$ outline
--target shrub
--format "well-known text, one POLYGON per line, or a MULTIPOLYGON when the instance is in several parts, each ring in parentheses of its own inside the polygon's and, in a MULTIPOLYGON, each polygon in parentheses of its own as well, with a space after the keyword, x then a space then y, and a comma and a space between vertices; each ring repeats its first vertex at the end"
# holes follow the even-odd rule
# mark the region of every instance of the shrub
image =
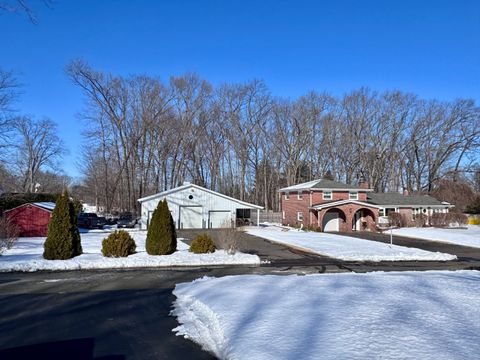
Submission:
POLYGON ((17 226, 8 219, 9 218, 3 217, 5 218, 0 218, 0 255, 6 250, 11 248, 14 244, 17 239, 19 234, 19 230, 17 226))
POLYGON ((103 256, 110 257, 127 257, 127 256, 135 253, 136 247, 135 242, 128 232, 123 230, 119 230, 112 233, 106 238, 102 242, 102 252, 103 256))
POLYGON ((82 250, 80 236, 76 223, 75 211, 73 204, 69 199, 66 189, 63 194, 58 198, 54 209, 52 215, 48 228, 47 238, 44 244, 44 249, 43 258, 50 260, 62 260, 69 259, 82 254, 82 250))
POLYGON ((480 225, 480 218, 475 218, 473 217, 468 219, 468 224, 471 225, 480 225))
POLYGON ((452 212, 447 214, 447 225, 452 225, 463 226, 467 225, 468 221, 468 217, 466 214, 460 213, 452 212))
POLYGON ((446 213, 434 213, 430 218, 430 224, 431 226, 440 227, 446 226, 448 225, 447 218, 448 214, 446 213))
POLYGON ((241 232, 237 228, 233 228, 229 227, 230 228, 223 228, 220 236, 216 237, 215 244, 216 248, 222 249, 226 250, 228 254, 233 255, 238 251, 239 247, 239 243, 241 232))
POLYGON ((165 200, 160 201, 157 207, 153 212, 151 221, 149 225, 146 241, 146 249, 148 254, 153 255, 164 255, 171 254, 176 251, 177 244, 177 240, 174 222, 168 207, 167 201, 165 200))
POLYGON ((416 214, 414 219, 413 222, 414 226, 417 227, 425 227, 428 221, 428 219, 427 215, 423 214, 416 214))
POLYGON ((401 214, 397 212, 390 212, 388 216, 389 221, 391 226, 400 227, 404 226, 403 225, 403 218, 401 214))
POLYGON ((211 237, 207 234, 201 234, 196 237, 192 242, 190 246, 190 251, 197 254, 206 253, 211 253, 215 251, 215 246, 213 241, 211 237))

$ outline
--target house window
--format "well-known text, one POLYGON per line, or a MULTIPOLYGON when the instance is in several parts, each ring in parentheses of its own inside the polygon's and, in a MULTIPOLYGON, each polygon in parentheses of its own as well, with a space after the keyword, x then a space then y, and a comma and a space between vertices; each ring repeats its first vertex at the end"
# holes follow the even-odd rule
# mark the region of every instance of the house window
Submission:
POLYGON ((297 212, 297 220, 299 221, 303 221, 303 212, 297 212))
POLYGON ((349 194, 349 199, 352 200, 358 200, 358 192, 354 191, 350 191, 349 194))
POLYGON ((324 191, 323 194, 323 199, 326 200, 331 200, 332 198, 332 192, 330 191, 324 191))
POLYGON ((289 200, 289 192, 286 192, 285 195, 285 200, 289 200))
POLYGON ((385 209, 384 208, 380 208, 379 211, 379 216, 385 216, 385 209))
POLYGON ((298 200, 302 200, 303 198, 303 192, 298 192, 297 194, 297 198, 298 200))

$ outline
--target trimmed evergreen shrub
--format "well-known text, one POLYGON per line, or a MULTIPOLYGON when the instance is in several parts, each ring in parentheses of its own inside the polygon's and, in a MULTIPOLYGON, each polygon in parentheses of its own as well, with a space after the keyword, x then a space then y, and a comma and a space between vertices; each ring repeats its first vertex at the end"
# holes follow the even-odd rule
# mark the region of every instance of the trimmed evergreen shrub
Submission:
POLYGON ((215 250, 215 246, 213 241, 211 237, 207 234, 201 234, 196 237, 192 242, 190 246, 190 252, 197 253, 195 254, 206 253, 213 253, 215 250))
POLYGON ((136 247, 135 242, 128 232, 123 230, 119 230, 112 233, 106 238, 102 242, 102 252, 103 256, 108 257, 127 257, 127 256, 135 253, 136 247))
POLYGON ((146 249, 148 254, 153 255, 166 255, 171 254, 176 251, 177 243, 177 239, 174 222, 169 210, 166 198, 162 201, 160 201, 157 207, 154 211, 148 229, 146 241, 146 249))
POLYGON ((73 204, 70 200, 66 189, 63 194, 58 198, 49 223, 48 228, 47 238, 44 244, 44 249, 43 258, 50 260, 62 260, 69 259, 82 254, 82 250, 80 236, 76 223, 75 211, 73 204))

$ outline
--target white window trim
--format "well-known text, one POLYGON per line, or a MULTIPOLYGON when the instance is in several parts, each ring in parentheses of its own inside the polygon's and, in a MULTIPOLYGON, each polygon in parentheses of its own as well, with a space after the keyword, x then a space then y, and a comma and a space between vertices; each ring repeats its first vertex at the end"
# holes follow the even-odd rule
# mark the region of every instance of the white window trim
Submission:
POLYGON ((282 211, 282 219, 285 219, 285 211, 282 211))
POLYGON ((302 191, 298 191, 297 194, 297 200, 303 200, 303 193, 302 191))
POLYGON ((297 212, 297 221, 302 221, 303 223, 303 212, 297 212))
POLYGON ((284 198, 285 200, 289 200, 289 194, 290 196, 289 192, 285 192, 284 198))
POLYGON ((359 196, 358 195, 358 191, 349 191, 349 200, 358 200, 359 196), (355 195, 354 199, 353 197, 352 199, 352 195, 355 195))
POLYGON ((332 200, 333 198, 333 192, 331 191, 323 191, 323 200, 332 200), (328 192, 329 196, 330 197, 325 197, 325 193, 326 195, 328 192))

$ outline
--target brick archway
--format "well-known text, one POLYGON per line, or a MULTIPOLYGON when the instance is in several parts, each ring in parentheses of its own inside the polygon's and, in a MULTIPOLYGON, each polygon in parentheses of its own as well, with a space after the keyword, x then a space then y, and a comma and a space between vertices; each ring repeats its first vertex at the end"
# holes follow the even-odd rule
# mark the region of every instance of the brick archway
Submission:
POLYGON ((338 220, 339 224, 338 225, 339 231, 346 231, 347 223, 348 225, 347 217, 346 213, 341 209, 337 207, 333 207, 320 212, 320 214, 318 218, 319 227, 321 228, 321 231, 325 231, 325 217, 329 215, 326 214, 330 214, 334 213, 338 214, 338 220))
POLYGON ((352 218, 351 229, 355 231, 376 231, 376 218, 375 214, 371 209, 367 208, 360 208, 354 213, 352 218))
POLYGON ((376 231, 376 221, 378 218, 378 208, 369 206, 368 204, 360 204, 357 202, 345 202, 341 204, 335 204, 331 206, 326 206, 317 209, 316 224, 320 229, 322 231, 324 231, 324 220, 325 214, 331 211, 339 212, 339 232, 352 232, 355 216, 358 211, 362 210, 366 213, 368 230, 372 231, 376 231))

